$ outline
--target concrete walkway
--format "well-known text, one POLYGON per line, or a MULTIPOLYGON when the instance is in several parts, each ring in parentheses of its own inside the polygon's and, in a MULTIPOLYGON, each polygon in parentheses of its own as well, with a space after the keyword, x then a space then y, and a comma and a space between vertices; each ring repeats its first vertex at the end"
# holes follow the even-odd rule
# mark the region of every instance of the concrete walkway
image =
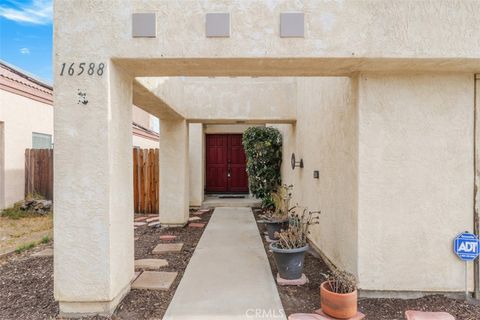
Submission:
POLYGON ((256 224, 251 208, 232 208, 220 207, 215 209, 209 223, 200 240, 181 281, 163 319, 168 320, 207 319, 211 320, 220 319, 224 320, 235 319, 286 319, 265 251, 256 224))

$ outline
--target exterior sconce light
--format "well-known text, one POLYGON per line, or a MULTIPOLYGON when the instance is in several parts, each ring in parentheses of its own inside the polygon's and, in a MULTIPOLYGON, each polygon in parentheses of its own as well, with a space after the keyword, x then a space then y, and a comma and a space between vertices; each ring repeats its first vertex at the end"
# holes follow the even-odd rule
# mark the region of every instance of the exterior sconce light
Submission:
POLYGON ((319 179, 319 171, 318 170, 314 170, 313 173, 313 178, 315 179, 319 179))
POLYGON ((294 170, 296 166, 297 167, 303 168, 304 167, 303 160, 304 159, 299 159, 301 160, 297 162, 295 157, 295 153, 292 153, 291 160, 291 164, 292 170, 294 170))

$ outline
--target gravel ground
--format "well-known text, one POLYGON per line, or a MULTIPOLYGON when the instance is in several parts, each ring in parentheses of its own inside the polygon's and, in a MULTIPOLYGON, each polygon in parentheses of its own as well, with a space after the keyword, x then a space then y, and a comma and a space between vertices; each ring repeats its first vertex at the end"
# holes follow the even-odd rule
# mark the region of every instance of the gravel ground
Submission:
POLYGON ((55 302, 53 296, 53 257, 30 257, 31 254, 52 246, 50 245, 42 245, 21 254, 16 254, 0 261, 0 320, 9 319, 7 320, 22 319, 26 320, 35 319, 49 319, 55 316, 58 312, 58 303, 55 302))
MULTIPOLYGON (((167 308, 183 275, 185 269, 205 228, 153 228, 144 226, 135 229, 135 237, 139 238, 135 243, 135 258, 166 258, 170 264, 161 271, 177 271, 178 275, 169 291, 140 290, 132 290, 125 298, 117 309, 111 319, 161 319, 167 308), (161 242, 158 237, 164 234, 172 234, 177 236, 174 242, 184 242, 182 253, 168 253, 154 256, 150 253, 156 245, 161 242)), ((48 244, 39 246, 21 254, 15 254, 7 258, 0 260, 0 320, 21 320, 56 319, 58 312, 58 305, 53 296, 53 257, 32 257, 31 254, 52 246, 48 244)), ((203 222, 208 222, 212 212, 201 215, 203 222)), ((102 317, 88 317, 82 319, 106 319, 102 317)))
MULTIPOLYGON (((404 319, 404 313, 406 310, 435 311, 441 311, 450 313, 458 320, 480 320, 480 305, 477 303, 449 298, 442 295, 433 295, 417 299, 359 299, 358 309, 367 316, 365 319, 372 320, 396 320, 404 319)), ((309 313, 313 312, 320 307, 320 293, 319 286, 324 279, 320 273, 326 273, 329 269, 322 259, 308 252, 305 257, 305 267, 304 272, 310 282, 303 286, 277 286, 279 291, 283 306, 287 315, 294 313, 309 313)), ((276 276, 277 270, 272 254, 268 248, 269 243, 266 242, 264 235, 265 228, 263 224, 258 224, 259 229, 263 240, 273 275, 276 276)), ((257 220, 261 219, 257 216, 257 220)))
MULTIPOLYGON (((39 246, 29 251, 11 256, 0 261, 0 319, 14 320, 19 319, 54 319, 58 313, 58 306, 53 297, 53 257, 31 257, 31 254, 52 246, 48 244, 39 246)), ((180 273, 169 291, 132 290, 121 303, 112 319, 161 319, 174 294, 179 282, 204 229, 188 228, 168 228, 168 229, 141 227, 135 231, 135 237, 140 237, 135 243, 135 259, 155 257, 150 254, 155 245, 159 243, 158 236, 164 234, 173 234, 177 236, 176 241, 184 243, 184 249, 180 254, 168 253, 161 256, 169 261, 169 266, 162 270, 169 271, 176 271, 180 273)), ((480 320, 480 305, 449 298, 439 295, 434 295, 416 299, 359 299, 359 309, 367 315, 366 319, 383 320, 403 319, 404 311, 410 309, 429 311, 445 311, 450 313, 460 320, 480 320)), ((299 287, 278 287, 283 305, 287 314, 299 312, 312 312, 319 307, 319 285, 323 279, 320 274, 328 271, 326 264, 319 258, 307 253, 305 260, 305 272, 310 281, 307 285, 299 287)), ((277 273, 272 254, 267 250, 268 243, 264 240, 265 246, 273 274, 277 273)), ((207 213, 202 216, 204 222, 208 222, 212 213, 207 213)), ((263 237, 263 225, 258 225, 263 237)), ((84 319, 104 319, 98 316, 84 319)))
MULTIPOLYGON (((115 314, 120 319, 161 319, 163 316, 171 300, 182 277, 186 267, 205 228, 195 228, 187 227, 181 228, 157 229, 157 232, 151 232, 152 228, 137 228, 135 236, 140 238, 135 243, 135 259, 152 258, 168 259, 169 265, 161 269, 163 271, 174 271, 178 272, 178 276, 168 291, 145 290, 132 290, 125 298, 119 306, 115 314), (172 234, 178 237, 172 242, 180 242, 184 243, 183 250, 178 253, 165 253, 161 255, 152 255, 151 252, 156 245, 161 242, 158 239, 160 234, 172 234)), ((197 222, 208 222, 211 216, 211 212, 201 215, 203 221, 194 221, 197 222)))

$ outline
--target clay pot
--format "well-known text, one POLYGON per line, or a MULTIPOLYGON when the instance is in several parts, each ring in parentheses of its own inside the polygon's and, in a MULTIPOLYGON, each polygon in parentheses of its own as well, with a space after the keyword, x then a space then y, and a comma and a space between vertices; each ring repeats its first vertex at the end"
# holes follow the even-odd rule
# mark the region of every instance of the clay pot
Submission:
POLYGON ((330 286, 328 281, 326 281, 321 284, 320 288, 321 304, 322 311, 326 314, 334 318, 343 319, 347 319, 352 317, 357 314, 357 290, 350 293, 345 294, 341 294, 330 291, 330 286))

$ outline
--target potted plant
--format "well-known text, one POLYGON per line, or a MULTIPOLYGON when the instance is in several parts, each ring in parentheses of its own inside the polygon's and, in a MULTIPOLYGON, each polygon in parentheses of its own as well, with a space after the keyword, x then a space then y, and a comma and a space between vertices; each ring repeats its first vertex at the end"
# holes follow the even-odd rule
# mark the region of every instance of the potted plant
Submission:
POLYGON ((292 185, 283 185, 278 188, 277 192, 271 192, 271 205, 266 207, 263 216, 267 231, 270 240, 276 240, 276 234, 282 230, 288 229, 289 223, 289 212, 294 209, 289 207, 292 196, 291 190, 294 189, 292 185))
POLYGON ((301 278, 303 272, 304 258, 305 253, 308 249, 308 241, 309 229, 311 225, 319 223, 319 217, 320 211, 308 211, 304 209, 301 215, 293 214, 290 220, 289 228, 278 233, 278 241, 274 242, 270 245, 270 249, 272 250, 280 278, 292 280, 301 278))
POLYGON ((357 289, 355 276, 345 271, 341 271, 336 269, 328 276, 326 281, 322 283, 320 287, 321 307, 324 313, 332 317, 340 319, 347 319, 357 315, 357 289))

